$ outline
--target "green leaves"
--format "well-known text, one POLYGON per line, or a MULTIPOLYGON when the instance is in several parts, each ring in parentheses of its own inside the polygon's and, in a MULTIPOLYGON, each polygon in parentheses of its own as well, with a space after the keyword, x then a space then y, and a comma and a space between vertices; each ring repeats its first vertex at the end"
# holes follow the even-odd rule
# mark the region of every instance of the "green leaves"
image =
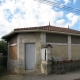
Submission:
POLYGON ((0 53, 4 53, 2 54, 6 56, 7 54, 8 47, 7 46, 7 42, 3 40, 1 40, 0 43, 0 53))

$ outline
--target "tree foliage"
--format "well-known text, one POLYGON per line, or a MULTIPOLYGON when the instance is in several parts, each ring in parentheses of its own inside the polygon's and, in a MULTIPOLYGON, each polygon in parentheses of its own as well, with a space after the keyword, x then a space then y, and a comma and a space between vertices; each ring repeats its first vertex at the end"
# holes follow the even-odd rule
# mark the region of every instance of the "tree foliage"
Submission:
POLYGON ((8 47, 7 46, 7 42, 3 40, 1 40, 0 43, 0 53, 3 53, 4 56, 7 56, 8 47))

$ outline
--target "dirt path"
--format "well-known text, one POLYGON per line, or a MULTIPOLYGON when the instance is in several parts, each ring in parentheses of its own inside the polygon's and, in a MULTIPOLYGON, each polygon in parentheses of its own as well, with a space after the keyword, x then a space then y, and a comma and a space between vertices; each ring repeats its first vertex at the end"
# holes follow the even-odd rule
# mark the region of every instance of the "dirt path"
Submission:
POLYGON ((76 72, 69 73, 63 74, 56 74, 50 75, 36 74, 30 74, 29 72, 29 74, 15 75, 7 75, 0 78, 0 80, 80 80, 80 71, 78 71, 76 72))

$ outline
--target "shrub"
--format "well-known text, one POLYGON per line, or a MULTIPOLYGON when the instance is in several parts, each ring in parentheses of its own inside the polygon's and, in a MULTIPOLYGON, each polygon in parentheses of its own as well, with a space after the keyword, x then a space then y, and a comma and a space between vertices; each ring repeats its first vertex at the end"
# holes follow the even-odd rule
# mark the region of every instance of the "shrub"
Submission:
POLYGON ((6 61, 7 63, 7 57, 2 57, 4 58, 0 59, 0 77, 3 76, 6 71, 7 65, 6 61))
POLYGON ((7 56, 3 56, 2 59, 2 66, 6 68, 7 68, 7 56))
POLYGON ((55 63, 52 64, 52 68, 54 71, 54 73, 64 73, 72 71, 80 70, 80 60, 64 60, 62 61, 52 61, 55 63))

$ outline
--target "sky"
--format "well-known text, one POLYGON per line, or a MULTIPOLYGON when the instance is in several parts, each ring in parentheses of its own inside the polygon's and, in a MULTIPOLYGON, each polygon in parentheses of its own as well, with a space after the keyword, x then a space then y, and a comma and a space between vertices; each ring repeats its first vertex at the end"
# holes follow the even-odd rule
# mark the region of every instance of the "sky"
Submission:
MULTIPOLYGON (((77 30, 80 30, 80 14, 76 14, 65 10, 63 10, 59 8, 57 8, 53 6, 47 5, 49 4, 40 3, 35 0, 0 0, 0 38, 5 35, 9 33, 15 29, 13 28, 22 28, 31 27, 44 26, 49 25, 49 21, 52 26, 56 26, 61 27, 68 28, 68 24, 69 26, 69 28, 77 30)), ((79 6, 80 0, 47 0, 50 1, 57 2, 57 3, 67 6, 74 8, 79 9, 80 5, 79 6)))

